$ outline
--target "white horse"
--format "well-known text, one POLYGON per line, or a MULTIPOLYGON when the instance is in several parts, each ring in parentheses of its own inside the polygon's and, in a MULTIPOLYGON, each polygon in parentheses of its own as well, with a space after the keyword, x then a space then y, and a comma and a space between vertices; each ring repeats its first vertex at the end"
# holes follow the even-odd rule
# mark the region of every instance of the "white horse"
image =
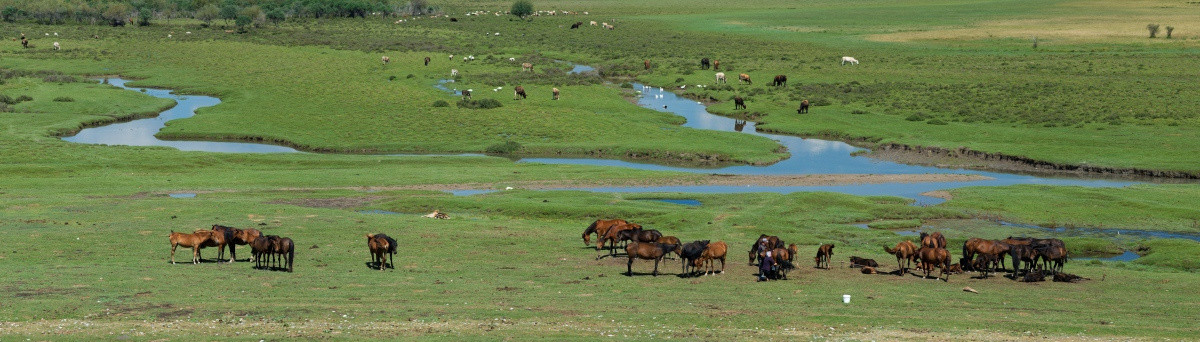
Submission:
POLYGON ((452 69, 451 72, 451 77, 459 76, 458 75, 459 73, 457 69, 452 69))
POLYGON ((721 72, 719 72, 715 74, 716 79, 715 82, 724 83, 726 82, 726 77, 725 73, 721 72))
POLYGON ((860 64, 858 60, 852 57, 847 56, 843 56, 841 59, 841 65, 845 65, 847 63, 852 63, 850 64, 855 65, 860 64))

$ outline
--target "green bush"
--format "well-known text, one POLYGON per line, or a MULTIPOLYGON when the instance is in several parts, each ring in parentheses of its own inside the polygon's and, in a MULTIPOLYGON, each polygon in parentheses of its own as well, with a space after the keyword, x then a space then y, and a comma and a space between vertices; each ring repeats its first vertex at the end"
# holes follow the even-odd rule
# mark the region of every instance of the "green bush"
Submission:
POLYGON ((513 141, 506 141, 506 142, 499 144, 494 145, 487 147, 486 152, 493 154, 510 154, 514 153, 519 150, 523 146, 521 144, 513 141))
POLYGON ((502 103, 495 99, 468 100, 464 99, 456 103, 459 108, 476 109, 489 109, 502 107, 502 103))
POLYGON ((933 119, 926 122, 927 124, 936 125, 946 125, 947 123, 939 119, 933 119))
POLYGON ((67 97, 63 96, 61 97, 57 97, 52 100, 55 102, 74 102, 74 99, 70 97, 67 97))
POLYGON ((434 107, 449 107, 449 103, 447 101, 443 100, 437 100, 431 105, 434 107))
POLYGON ((16 103, 27 101, 31 101, 33 100, 30 96, 26 95, 22 95, 16 98, 16 103))

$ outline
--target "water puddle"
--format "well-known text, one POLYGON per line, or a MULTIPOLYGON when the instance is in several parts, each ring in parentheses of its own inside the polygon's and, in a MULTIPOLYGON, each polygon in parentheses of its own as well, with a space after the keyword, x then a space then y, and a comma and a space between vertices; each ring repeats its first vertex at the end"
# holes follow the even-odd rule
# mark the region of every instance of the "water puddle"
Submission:
POLYGON ((702 204, 699 200, 693 199, 638 199, 645 201, 655 201, 676 204, 688 206, 699 206, 702 204))
POLYGON ((1092 228, 1078 227, 1074 228, 1060 227, 1051 228, 1003 221, 997 222, 1003 226, 1026 228, 1058 233, 1065 236, 1082 235, 1099 235, 1111 238, 1147 239, 1154 238, 1186 239, 1200 242, 1200 234, 1194 233, 1178 233, 1155 231, 1128 229, 1100 228, 1092 228))
POLYGON ((173 198, 195 198, 197 194, 193 193, 172 193, 167 195, 170 197, 173 198))
POLYGON ((1132 251, 1125 251, 1122 254, 1114 256, 1101 258, 1099 257, 1088 257, 1070 258, 1073 260, 1087 261, 1088 260, 1113 261, 1119 261, 1126 262, 1136 260, 1142 256, 1132 251))

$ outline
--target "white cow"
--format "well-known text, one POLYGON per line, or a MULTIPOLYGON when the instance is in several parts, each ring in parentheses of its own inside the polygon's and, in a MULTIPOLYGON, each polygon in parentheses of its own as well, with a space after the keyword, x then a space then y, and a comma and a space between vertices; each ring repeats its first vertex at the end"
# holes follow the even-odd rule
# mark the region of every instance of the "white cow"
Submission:
POLYGON ((847 63, 852 63, 850 64, 855 65, 860 64, 858 60, 852 57, 847 56, 843 56, 841 59, 841 64, 844 65, 847 63))
POLYGON ((716 79, 715 82, 724 83, 726 83, 726 77, 725 73, 721 72, 719 72, 715 74, 716 79))

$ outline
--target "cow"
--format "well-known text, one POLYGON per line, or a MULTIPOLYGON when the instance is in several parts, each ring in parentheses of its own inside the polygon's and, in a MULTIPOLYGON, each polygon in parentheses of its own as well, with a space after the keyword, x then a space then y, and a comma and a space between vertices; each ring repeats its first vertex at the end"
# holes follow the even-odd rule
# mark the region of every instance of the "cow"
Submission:
POLYGON ((734 98, 735 106, 735 110, 739 108, 740 106, 743 110, 747 109, 743 98, 739 96, 735 96, 734 98))

